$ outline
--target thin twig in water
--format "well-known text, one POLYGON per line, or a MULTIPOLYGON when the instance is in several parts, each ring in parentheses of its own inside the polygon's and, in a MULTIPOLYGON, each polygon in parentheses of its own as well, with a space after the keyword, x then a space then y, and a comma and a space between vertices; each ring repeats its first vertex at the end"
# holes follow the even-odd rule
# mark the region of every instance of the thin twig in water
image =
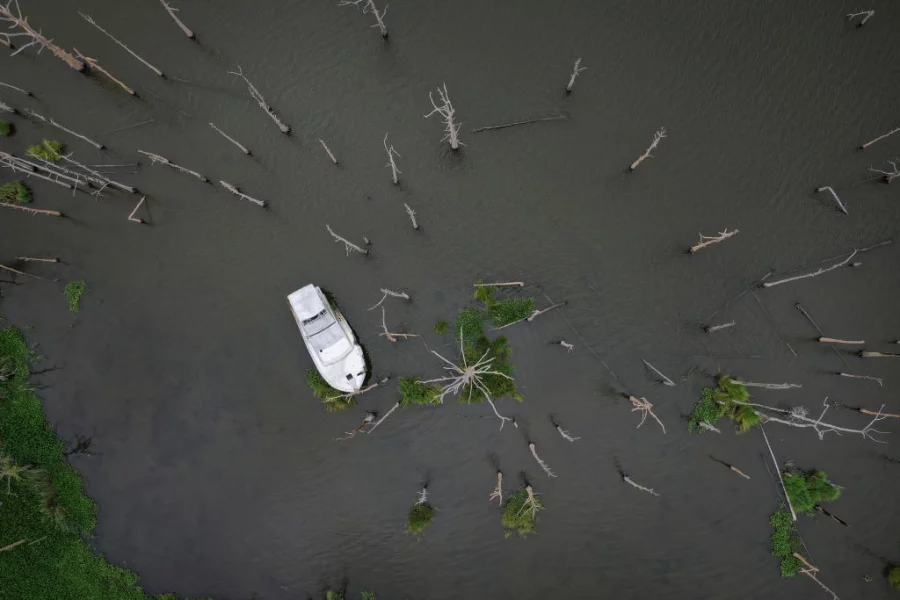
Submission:
POLYGON ((650 494, 659 498, 660 494, 651 489, 638 484, 632 480, 629 476, 623 474, 623 481, 624 481, 639 490, 650 494))
POLYGON ((399 181, 398 174, 402 173, 397 166, 395 159, 395 157, 401 157, 398 152, 394 149, 393 145, 388 146, 387 141, 389 133, 386 133, 383 140, 384 147, 390 161, 384 166, 387 168, 391 168, 392 172, 392 177, 394 185, 399 185, 399 181))
POLYGON ((83 19, 103 33, 121 47, 147 67, 156 73, 159 77, 164 77, 164 73, 142 58, 100 26, 89 15, 79 12, 83 19))
POLYGON ((532 455, 541 467, 549 477, 557 477, 551 470, 547 464, 538 456, 536 452, 536 448, 534 443, 529 443, 529 448, 532 455))
POLYGON ((368 255, 368 249, 364 249, 350 242, 344 238, 334 233, 330 226, 326 224, 326 228, 329 233, 335 240, 335 242, 344 244, 347 256, 349 256, 351 251, 355 251, 364 255, 368 255))
POLYGON ((229 74, 233 74, 242 78, 245 83, 252 98, 256 100, 261 109, 268 115, 284 134, 290 134, 291 128, 282 121, 271 106, 266 101, 259 91, 255 87, 244 75, 241 66, 237 64, 236 71, 228 71, 229 74))
POLYGON ((382 305, 382 319, 383 333, 379 334, 379 336, 385 336, 389 341, 394 342, 398 341, 398 338, 401 338, 405 340, 411 337, 422 337, 416 334, 394 333, 389 331, 386 326, 386 316, 385 309, 382 305))
POLYGON ((705 236, 701 233, 697 235, 701 236, 698 243, 690 248, 690 252, 695 253, 703 248, 713 244, 719 243, 739 233, 737 229, 730 231, 727 228, 716 236, 705 236))
POLYGON ((848 20, 852 20, 856 17, 864 15, 864 18, 858 22, 857 27, 861 27, 875 14, 875 10, 865 10, 855 13, 851 13, 846 16, 848 20))
POLYGON ((633 171, 645 160, 649 158, 653 158, 652 151, 655 150, 663 138, 667 137, 666 129, 662 126, 655 134, 650 146, 645 151, 630 167, 630 170, 633 171))
POLYGON ((630 394, 629 399, 633 405, 632 412, 638 411, 642 413, 642 418, 637 428, 641 427, 645 421, 648 415, 653 417, 661 427, 664 434, 666 433, 666 429, 664 425, 652 410, 653 405, 643 397, 639 399, 630 394))
POLYGON ((880 378, 872 376, 860 375, 852 374, 844 372, 839 372, 838 374, 844 377, 865 380, 869 380, 876 381, 879 385, 883 387, 883 380, 880 378))
POLYGON ((336 165, 340 165, 337 159, 325 142, 320 138, 319 141, 322 146, 332 161, 336 165))
POLYGON ((418 231, 418 225, 416 217, 417 213, 406 203, 404 203, 404 206, 414 229, 418 231))
POLYGON ((673 381, 662 373, 647 361, 643 359, 641 359, 644 364, 653 371, 661 377, 662 377, 663 381, 662 383, 670 387, 675 387, 676 385, 674 381, 673 381))
POLYGON ((705 332, 709 333, 736 326, 735 320, 730 322, 713 326, 705 326, 704 329, 705 332))
POLYGON ((499 505, 502 505, 502 479, 503 477, 502 472, 498 471, 497 474, 497 484, 495 488, 489 497, 489 502, 497 498, 499 505))
POLYGON ((579 57, 575 62, 569 81, 566 87, 566 93, 570 94, 574 85, 575 81, 577 77, 582 71, 586 70, 586 67, 580 67, 581 61, 582 59, 579 57))
POLYGON ((816 192, 821 192, 826 191, 830 192, 833 198, 842 212, 847 215, 849 215, 848 211, 832 187, 828 186, 817 188, 816 192))
POLYGON ((229 141, 243 152, 244 154, 249 155, 251 154, 250 150, 231 137, 214 124, 215 123, 210 122, 209 124, 211 128, 222 136, 229 141))
POLYGON ((568 115, 562 114, 552 116, 509 123, 500 125, 483 127, 471 130, 472 133, 476 133, 486 131, 503 129, 523 125, 549 121, 564 120, 568 120, 568 115))
POLYGON ((410 300, 409 295, 404 292, 398 292, 385 288, 381 288, 383 295, 379 302, 375 305, 366 310, 372 310, 376 308, 381 305, 388 296, 410 300))
POLYGON ((848 264, 859 251, 855 249, 843 260, 829 267, 818 269, 817 271, 774 281, 767 281, 762 284, 764 288, 774 287, 774 286, 820 275, 836 269, 845 265, 848 264))
POLYGON ((563 427, 557 425, 556 428, 562 437, 566 440, 573 443, 582 438, 576 437, 571 436, 570 432, 561 428, 563 427))

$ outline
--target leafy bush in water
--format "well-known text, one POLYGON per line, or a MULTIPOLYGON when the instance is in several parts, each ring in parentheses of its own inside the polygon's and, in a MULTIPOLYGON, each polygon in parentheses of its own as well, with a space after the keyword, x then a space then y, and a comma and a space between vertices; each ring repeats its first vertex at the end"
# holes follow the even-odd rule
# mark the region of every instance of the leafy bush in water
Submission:
POLYGON ((520 537, 524 537, 531 533, 534 533, 536 528, 536 520, 535 513, 545 507, 535 495, 535 504, 536 510, 532 511, 530 507, 526 507, 526 503, 528 499, 528 492, 524 489, 520 489, 509 496, 505 505, 501 518, 504 529, 504 533, 505 537, 509 537, 514 533, 518 533, 520 537))
POLYGON ((434 332, 440 335, 444 335, 450 332, 449 323, 444 319, 439 319, 434 325, 434 332))
POLYGON ((64 146, 60 141, 43 139, 41 144, 29 146, 27 149, 27 153, 37 156, 47 161, 55 163, 61 161, 61 156, 64 146))
POLYGON ((822 502, 836 500, 840 495, 841 489, 827 481, 827 475, 823 472, 811 471, 806 473, 800 472, 783 472, 784 485, 792 505, 796 512, 809 515, 813 514, 815 506, 822 502))
POLYGON ((307 382, 314 395, 322 400, 325 407, 326 411, 331 412, 346 410, 354 406, 355 402, 353 396, 348 396, 344 393, 330 386, 315 368, 311 368, 307 370, 307 382))
POLYGON ((81 300, 86 290, 86 283, 83 281, 74 281, 68 283, 65 288, 65 293, 69 306, 71 312, 79 313, 81 300))
POLYGON ((401 394, 401 406, 418 405, 436 405, 440 404, 438 397, 440 390, 439 386, 423 384, 418 378, 401 377, 398 381, 398 388, 401 394))
POLYGON ((896 566, 891 568, 888 574, 888 579, 891 586, 897 589, 900 589, 900 566, 896 566))
POLYGON ((460 311, 456 320, 452 334, 457 341, 462 335, 464 345, 471 343, 484 335, 484 322, 487 317, 487 313, 479 307, 473 306, 469 306, 460 311))
POLYGON ((434 515, 434 508, 427 503, 415 503, 410 511, 406 531, 415 535, 421 534, 432 522, 434 515))
POLYGON ((771 552, 773 556, 781 560, 780 568, 782 577, 792 577, 798 573, 803 566, 801 561, 792 553, 799 552, 801 548, 801 540, 795 529, 794 522, 790 513, 784 505, 780 505, 777 511, 771 516, 770 521, 774 531, 771 537, 771 552))
POLYGON ((515 298, 498 301, 491 305, 488 310, 490 316, 491 322, 494 327, 501 327, 528 318, 534 311, 534 300, 531 296, 526 298, 515 298))
POLYGON ((738 432, 742 433, 747 431, 761 420, 761 416, 751 407, 737 402, 748 402, 749 394, 744 386, 738 381, 732 381, 727 375, 719 378, 716 388, 704 388, 701 392, 701 398, 695 406, 688 424, 689 431, 705 431, 700 425, 701 421, 713 426, 720 419, 726 416, 733 421, 738 432))
POLYGON ((0 185, 0 202, 26 204, 31 202, 32 198, 30 190, 23 184, 19 180, 0 185))
POLYGON ((9 121, 0 120, 0 136, 9 136, 13 134, 15 130, 13 125, 9 121))

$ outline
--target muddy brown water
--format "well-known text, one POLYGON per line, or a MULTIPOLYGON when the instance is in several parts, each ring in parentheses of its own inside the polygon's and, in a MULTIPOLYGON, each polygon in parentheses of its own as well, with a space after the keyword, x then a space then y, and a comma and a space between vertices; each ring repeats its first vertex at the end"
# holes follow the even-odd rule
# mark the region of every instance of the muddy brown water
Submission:
MULTIPOLYGON (((351 593, 368 587, 384 598, 825 598, 825 593, 804 577, 783 581, 767 544, 778 491, 764 465, 760 433, 688 435, 685 416, 714 372, 760 381, 803 383, 798 391, 754 391, 759 401, 818 410, 824 398, 899 412, 900 362, 833 355, 793 305, 800 301, 829 336, 865 339, 867 348, 888 351, 900 334, 900 190, 869 179, 868 168, 900 153, 900 134, 859 152, 857 145, 897 126, 900 6, 880 0, 864 29, 847 24, 844 14, 867 7, 844 2, 391 2, 387 45, 358 11, 329 2, 253 2, 185 0, 177 5, 200 43, 188 41, 156 2, 23 2, 32 22, 65 47, 77 46, 138 90, 139 99, 73 71, 47 53, 0 56, 0 80, 30 89, 36 100, 0 88, 0 100, 44 114, 109 146, 103 153, 46 126, 15 117, 18 134, 1 145, 16 152, 42 136, 64 140, 84 163, 143 163, 120 178, 148 195, 145 227, 124 220, 139 197, 112 192, 97 200, 37 181, 35 207, 63 210, 68 220, 0 213, 2 261, 21 255, 62 257, 64 265, 28 265, 28 271, 62 280, 3 285, 2 315, 12 323, 36 327, 32 337, 55 370, 40 376, 48 415, 62 436, 93 435, 95 456, 72 458, 101 509, 95 544, 112 562, 137 570, 147 591, 222 598, 294 599, 348 582, 351 593), (487 405, 399 410, 372 435, 335 443, 370 410, 387 411, 398 396, 393 385, 371 392, 347 413, 325 414, 304 383, 310 362, 285 302, 285 294, 311 281, 332 290, 371 357, 375 374, 438 376, 442 365, 427 349, 453 354, 452 343, 430 332, 437 318, 452 319, 479 280, 526 280, 526 294, 569 301, 565 309, 507 330, 523 404, 504 398, 497 407, 520 426, 499 428, 487 405), (886 239, 898 243, 859 256, 862 266, 755 293, 771 317, 747 294, 714 317, 738 326, 708 336, 699 329, 723 303, 770 270, 783 272, 886 239), (497 507, 488 502, 496 464, 505 472, 508 491, 525 475, 545 501, 537 536, 504 540, 497 507), (451 155, 429 110, 428 91, 445 81, 463 126, 464 151, 451 155), (140 157, 138 149, 155 152, 270 202, 268 211, 140 157), (427 481, 438 516, 422 540, 403 535, 404 519, 418 488, 427 481), (390 327, 425 334, 422 340, 393 344, 378 336, 380 287, 408 290, 414 301, 386 300, 390 327), (294 132, 284 137, 227 71, 238 63, 294 132), (160 79, 78 17, 80 8, 167 74, 160 79), (622 391, 650 398, 668 431, 638 421, 622 391), (571 119, 473 135, 471 128, 565 112, 571 119), (326 224, 353 241, 371 239, 372 257, 347 256, 325 233, 326 224), (86 279, 89 289, 77 317, 67 312, 63 282, 86 279), (684 253, 698 236, 738 228, 739 235, 693 256, 684 253), (381 141, 386 131, 400 154, 401 187, 392 186, 381 141), (669 131, 652 160, 625 174, 661 125, 669 131), (210 120, 253 150, 249 159, 208 128, 210 120), (587 67, 568 99, 561 94, 576 57, 587 67), (617 468, 662 494, 657 499, 622 484, 617 468), (531 440, 559 478, 547 479, 527 452, 531 440), (847 217, 814 187, 833 185, 850 211, 847 217), (678 382, 673 389, 656 384, 641 357, 678 382), (833 376, 845 370, 884 378, 885 386, 833 376), (569 444, 550 426, 551 415, 582 440, 569 444), (324 138, 343 164, 333 167, 316 139, 324 138), (741 467, 752 480, 739 479, 710 456, 741 467), (421 231, 410 228, 403 202, 417 210, 421 231), (577 344, 571 355, 547 343, 560 338, 577 344), (107 134, 150 118, 153 124, 107 134)), ((769 424, 767 431, 780 460, 826 472, 847 489, 829 508, 851 524, 847 530, 824 518, 801 518, 800 529, 823 581, 842 598, 892 598, 882 574, 886 560, 900 561, 900 467, 878 457, 898 457, 897 423, 886 422, 888 445, 769 424)), ((850 428, 865 425, 863 416, 833 408, 828 417, 850 428)))

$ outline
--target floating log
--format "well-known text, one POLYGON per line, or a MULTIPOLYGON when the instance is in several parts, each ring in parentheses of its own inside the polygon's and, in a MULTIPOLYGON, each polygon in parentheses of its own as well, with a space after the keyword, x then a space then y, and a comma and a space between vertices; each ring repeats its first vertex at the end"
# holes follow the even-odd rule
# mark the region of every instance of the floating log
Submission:
POLYGON ((231 184, 224 181, 218 182, 227 190, 232 193, 261 207, 265 208, 267 204, 265 201, 254 198, 247 195, 243 193, 235 186, 231 184))
POLYGON ((163 6, 168 13, 178 26, 185 34, 189 39, 195 39, 195 36, 192 30, 187 27, 178 17, 175 13, 179 11, 179 9, 171 7, 165 0, 160 0, 163 6))
POLYGON ((859 354, 860 357, 865 358, 900 358, 900 353, 884 353, 873 351, 861 351, 859 354))
POLYGON ((78 49, 73 47, 73 49, 77 56, 85 62, 89 66, 91 70, 95 70, 104 75, 113 82, 117 84, 128 93, 133 96, 137 96, 136 92, 129 86, 114 76, 100 65, 96 59, 83 55, 78 49))
POLYGON ((332 161, 334 165, 339 165, 339 161, 337 160, 335 156, 325 142, 320 138, 319 141, 322 146, 332 161))
POLYGON ((32 214, 41 214, 50 216, 61 217, 65 216, 61 212, 52 210, 37 209, 16 204, 8 203, 0 203, 0 207, 11 208, 11 209, 22 210, 26 211, 32 214))
POLYGON ((821 343, 843 344, 850 345, 861 345, 866 343, 862 340, 845 340, 827 337, 821 337, 817 339, 821 343))
POLYGON ((704 327, 705 332, 709 333, 736 326, 735 320, 730 322, 713 326, 709 325, 704 327))
POLYGON ((142 224, 144 223, 143 219, 139 218, 135 218, 134 215, 140 207, 144 202, 147 196, 144 196, 137 204, 127 218, 128 221, 137 223, 142 224))
POLYGON ((250 150, 238 142, 233 138, 228 135, 215 125, 214 123, 210 122, 209 124, 213 130, 217 132, 241 150, 244 154, 249 155, 251 154, 250 150))

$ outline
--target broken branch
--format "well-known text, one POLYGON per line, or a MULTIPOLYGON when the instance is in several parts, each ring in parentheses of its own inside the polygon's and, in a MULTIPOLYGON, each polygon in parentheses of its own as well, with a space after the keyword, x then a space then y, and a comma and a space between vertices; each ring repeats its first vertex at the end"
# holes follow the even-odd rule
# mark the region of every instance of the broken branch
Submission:
POLYGON ((854 249, 845 259, 827 268, 821 268, 813 272, 774 281, 769 281, 763 282, 762 287, 767 288, 807 278, 812 278, 831 271, 848 264, 859 251, 854 249))
POLYGON ((335 240, 335 242, 342 243, 345 245, 345 249, 348 257, 350 254, 351 250, 360 253, 364 255, 368 255, 368 249, 364 249, 350 242, 344 238, 334 233, 330 226, 326 224, 326 228, 329 233, 335 240))
POLYGON ((91 16, 79 12, 83 19, 103 33, 144 65, 156 73, 159 77, 164 77, 163 72, 159 70, 134 52, 123 43, 117 39, 95 22, 91 16))
POLYGON ((659 144, 661 140, 667 136, 665 127, 661 127, 654 135, 654 137, 650 145, 640 157, 632 163, 629 169, 633 171, 645 160, 652 157, 651 153, 659 144))
POLYGON ((243 193, 235 186, 227 182, 220 180, 220 184, 227 190, 233 194, 241 198, 251 202, 263 208, 265 208, 267 204, 265 201, 254 198, 247 195, 243 193))
POLYGON ((690 253, 695 253, 703 248, 713 244, 719 243, 739 233, 737 229, 730 231, 726 228, 723 232, 719 232, 718 236, 704 236, 701 232, 699 242, 690 248, 690 253))
POLYGON ((250 150, 244 146, 224 132, 211 121, 209 124, 213 130, 217 132, 222 136, 229 141, 243 152, 244 154, 249 155, 251 154, 250 150))

